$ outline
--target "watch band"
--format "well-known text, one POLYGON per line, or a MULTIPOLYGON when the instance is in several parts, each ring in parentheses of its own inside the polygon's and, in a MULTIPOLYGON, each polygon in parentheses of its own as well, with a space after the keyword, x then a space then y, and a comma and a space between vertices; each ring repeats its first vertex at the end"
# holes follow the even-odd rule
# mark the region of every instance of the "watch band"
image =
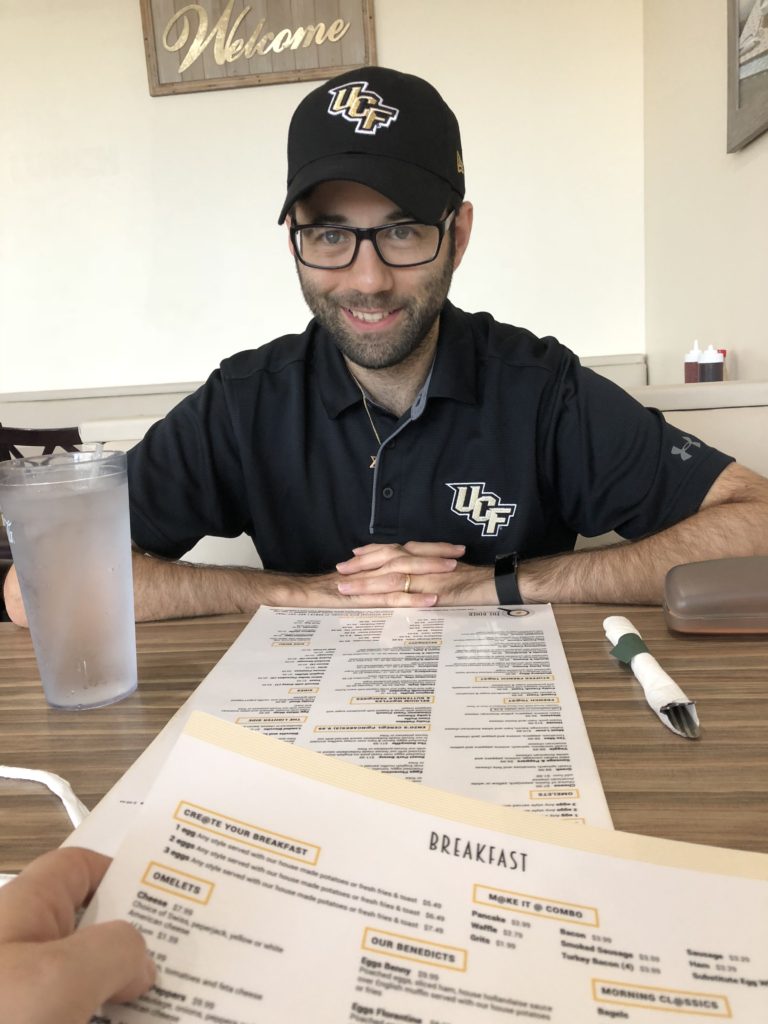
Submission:
POLYGON ((517 578, 519 560, 517 552, 511 554, 498 556, 494 568, 494 579, 498 603, 502 605, 519 605, 524 603, 519 590, 517 578))

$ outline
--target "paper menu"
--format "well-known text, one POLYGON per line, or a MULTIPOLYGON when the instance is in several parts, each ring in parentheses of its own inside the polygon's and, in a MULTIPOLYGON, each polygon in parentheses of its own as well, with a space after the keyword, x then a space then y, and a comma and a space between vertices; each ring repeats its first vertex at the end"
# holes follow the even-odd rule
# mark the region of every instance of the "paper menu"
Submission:
POLYGON ((651 839, 538 818, 384 776, 243 730, 207 716, 194 713, 168 760, 83 922, 124 916, 143 931, 160 967, 156 988, 130 1008, 106 1007, 100 1020, 112 1024, 194 1019, 243 1024, 308 1020, 319 1022, 396 1021, 453 1024, 496 1018, 579 1024, 607 1018, 633 1021, 727 1019, 753 1024, 768 1018, 768 857, 651 839))
POLYGON ((561 816, 611 828, 611 820, 551 607, 532 606, 524 608, 454 608, 417 610, 261 608, 237 640, 167 726, 68 841, 112 855, 190 712, 198 709, 234 723, 381 771, 548 816, 561 816))
MULTIPOLYGON (((428 610, 415 614, 379 609, 363 613, 324 615, 318 633, 329 623, 334 653, 295 739, 300 746, 453 792, 556 817, 589 819, 593 824, 611 825, 583 720, 550 606, 507 609, 491 607, 428 610)), ((266 618, 263 646, 275 635, 266 618)))

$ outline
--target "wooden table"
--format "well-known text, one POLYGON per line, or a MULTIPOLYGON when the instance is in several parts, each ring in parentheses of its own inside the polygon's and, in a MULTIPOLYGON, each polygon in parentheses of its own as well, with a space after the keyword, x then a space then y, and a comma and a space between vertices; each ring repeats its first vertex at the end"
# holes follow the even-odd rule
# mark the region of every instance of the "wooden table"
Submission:
MULTIPOLYGON (((668 633, 659 608, 603 608, 595 606, 558 606, 555 614, 616 829, 768 853, 768 638, 686 638, 668 633), (647 706, 630 672, 610 657, 600 624, 606 614, 619 612, 629 615, 663 665, 697 703, 703 729, 701 741, 685 741, 664 728, 647 706)), ((28 632, 0 623, 0 763, 52 771, 66 778, 86 805, 92 807, 142 751, 238 635, 248 619, 242 615, 138 625, 139 690, 129 698, 110 707, 80 713, 51 710, 44 701, 28 632)), ((71 829, 59 800, 41 786, 0 779, 0 873, 18 870, 31 858, 62 841, 71 829)))

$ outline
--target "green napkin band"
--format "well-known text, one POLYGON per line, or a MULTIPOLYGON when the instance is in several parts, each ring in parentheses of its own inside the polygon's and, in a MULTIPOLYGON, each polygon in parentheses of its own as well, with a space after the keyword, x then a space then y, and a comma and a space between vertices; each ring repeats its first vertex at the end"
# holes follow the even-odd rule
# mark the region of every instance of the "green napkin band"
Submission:
POLYGON ((620 661, 628 665, 634 656, 640 653, 648 653, 648 648, 643 639, 637 633, 627 633, 620 637, 618 641, 609 653, 615 657, 620 661))

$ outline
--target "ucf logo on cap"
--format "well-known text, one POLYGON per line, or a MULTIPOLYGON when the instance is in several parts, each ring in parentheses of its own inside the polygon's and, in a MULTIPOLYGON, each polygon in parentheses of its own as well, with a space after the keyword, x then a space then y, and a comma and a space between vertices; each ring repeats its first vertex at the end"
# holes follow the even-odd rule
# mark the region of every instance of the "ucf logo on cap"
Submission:
POLYGON ((368 89, 368 81, 345 83, 329 90, 331 101, 327 111, 334 116, 341 116, 349 122, 354 124, 356 133, 373 135, 381 128, 387 127, 397 119, 399 112, 397 108, 385 105, 380 95, 368 89))

